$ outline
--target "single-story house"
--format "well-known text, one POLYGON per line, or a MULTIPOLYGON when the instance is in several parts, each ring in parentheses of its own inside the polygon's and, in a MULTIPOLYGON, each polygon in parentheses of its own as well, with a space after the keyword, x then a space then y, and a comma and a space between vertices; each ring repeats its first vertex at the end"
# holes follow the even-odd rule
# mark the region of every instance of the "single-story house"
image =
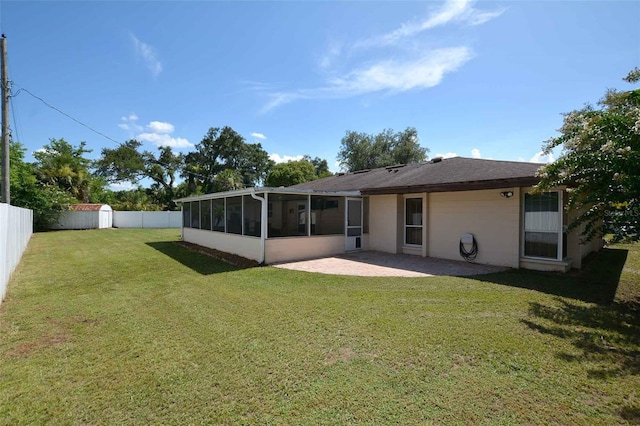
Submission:
POLYGON ((62 212, 57 221, 49 227, 52 229, 65 230, 98 229, 111 228, 113 223, 113 210, 109 205, 101 204, 95 204, 82 203, 69 205, 69 210, 62 212))
POLYGON ((519 268, 562 271, 581 267, 584 256, 602 246, 601 240, 582 245, 578 230, 568 233, 566 228, 573 214, 565 211, 565 188, 537 194, 531 191, 539 179, 536 174, 540 164, 455 157, 446 159, 438 158, 425 162, 344 173, 285 188, 251 188, 179 199, 183 213, 182 236, 184 241, 246 257, 266 264, 365 250, 458 260, 464 259, 483 264, 519 268))

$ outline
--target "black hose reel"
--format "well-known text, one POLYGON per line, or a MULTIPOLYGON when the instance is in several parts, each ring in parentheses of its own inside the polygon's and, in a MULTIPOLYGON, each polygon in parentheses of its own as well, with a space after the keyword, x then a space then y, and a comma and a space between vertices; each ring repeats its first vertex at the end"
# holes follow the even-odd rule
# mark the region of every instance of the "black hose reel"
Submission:
POLYGON ((475 260, 477 256, 478 252, 478 245, 476 240, 473 234, 469 233, 466 233, 461 235, 459 246, 459 250, 460 254, 466 261, 471 262, 475 260))

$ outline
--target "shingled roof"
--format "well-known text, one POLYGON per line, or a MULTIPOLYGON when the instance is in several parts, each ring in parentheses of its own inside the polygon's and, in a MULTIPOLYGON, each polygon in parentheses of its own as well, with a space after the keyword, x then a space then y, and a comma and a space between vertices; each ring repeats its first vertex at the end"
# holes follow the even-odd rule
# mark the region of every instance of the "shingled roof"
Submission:
POLYGON ((536 184, 539 180, 535 175, 541 164, 524 162, 502 161, 457 157, 445 159, 435 159, 428 162, 394 166, 376 169, 358 171, 340 174, 321 179, 292 186, 298 189, 330 191, 359 191, 364 195, 404 193, 413 192, 439 192, 481 189, 491 189, 520 186, 528 186, 536 184))
POLYGON ((79 204, 74 204, 70 205, 70 210, 75 211, 100 211, 104 205, 102 204, 95 204, 81 203, 79 204))

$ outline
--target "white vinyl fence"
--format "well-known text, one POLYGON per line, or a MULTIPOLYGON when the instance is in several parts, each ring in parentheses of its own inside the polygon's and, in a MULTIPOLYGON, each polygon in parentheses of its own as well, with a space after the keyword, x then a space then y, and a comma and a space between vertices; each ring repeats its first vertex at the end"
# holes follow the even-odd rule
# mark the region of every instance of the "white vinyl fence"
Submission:
POLYGON ((33 213, 31 210, 15 207, 0 202, 0 302, 3 300, 6 294, 7 285, 12 273, 19 263, 33 232, 33 213))
POLYGON ((180 211, 113 211, 113 227, 120 228, 180 228, 182 217, 180 211))

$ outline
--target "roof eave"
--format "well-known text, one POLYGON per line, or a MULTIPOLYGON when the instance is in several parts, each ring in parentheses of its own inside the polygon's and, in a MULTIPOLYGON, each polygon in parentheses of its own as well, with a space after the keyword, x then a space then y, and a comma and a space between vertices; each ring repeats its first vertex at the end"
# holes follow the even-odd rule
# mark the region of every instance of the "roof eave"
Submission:
POLYGON ((379 188, 363 188, 360 192, 364 195, 373 195, 430 192, 448 192, 476 190, 531 186, 536 184, 540 181, 538 177, 520 177, 514 178, 487 180, 478 181, 460 182, 434 184, 414 185, 379 188))
POLYGON ((304 195, 317 195, 357 197, 361 195, 359 191, 328 191, 301 189, 282 187, 275 188, 273 187, 256 187, 254 188, 246 188, 239 190, 205 194, 201 195, 175 199, 174 202, 187 202, 196 201, 219 198, 238 196, 248 195, 252 193, 274 193, 281 194, 304 195))

